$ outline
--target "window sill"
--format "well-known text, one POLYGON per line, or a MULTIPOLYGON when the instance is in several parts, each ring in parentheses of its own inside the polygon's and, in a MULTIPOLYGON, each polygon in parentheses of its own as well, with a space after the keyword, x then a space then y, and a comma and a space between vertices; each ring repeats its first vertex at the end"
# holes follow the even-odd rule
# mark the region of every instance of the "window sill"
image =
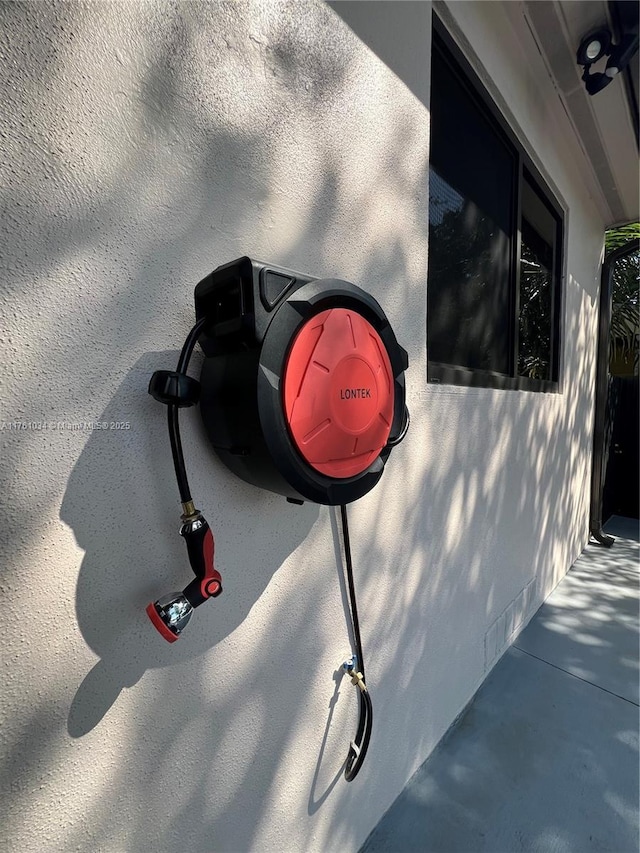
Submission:
POLYGON ((512 390, 543 393, 559 393, 559 382, 551 380, 539 380, 526 377, 514 377, 488 371, 472 370, 461 367, 432 362, 428 362, 427 373, 427 380, 429 384, 451 385, 502 390, 512 390))

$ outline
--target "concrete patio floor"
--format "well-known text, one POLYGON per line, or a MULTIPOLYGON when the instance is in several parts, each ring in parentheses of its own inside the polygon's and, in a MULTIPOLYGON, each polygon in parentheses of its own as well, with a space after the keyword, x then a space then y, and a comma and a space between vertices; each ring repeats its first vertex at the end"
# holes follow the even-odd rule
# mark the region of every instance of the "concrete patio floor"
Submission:
POLYGON ((585 853, 590 850, 629 853, 639 850, 638 657, 638 591, 639 569, 638 521, 614 517, 604 528, 617 539, 610 550, 591 543, 486 679, 466 711, 408 783, 361 848, 361 853, 511 853, 528 850, 543 853, 585 853))

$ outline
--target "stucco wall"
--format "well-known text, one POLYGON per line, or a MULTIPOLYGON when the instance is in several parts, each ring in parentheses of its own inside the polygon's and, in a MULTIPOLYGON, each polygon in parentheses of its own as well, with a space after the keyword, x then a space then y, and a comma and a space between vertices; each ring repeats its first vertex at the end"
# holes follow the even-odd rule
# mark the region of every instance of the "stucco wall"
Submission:
POLYGON ((2 117, 2 420, 0 466, 4 520, 0 538, 3 594, 2 785, 1 843, 11 850, 155 851, 354 851, 475 690, 509 639, 569 567, 586 540, 596 293, 603 224, 581 176, 579 149, 521 22, 501 4, 453 4, 456 17, 569 211, 562 395, 539 395, 426 386, 425 344, 430 4, 351 4, 269 2, 3 4, 0 42, 2 117), (335 673, 349 649, 335 514, 328 508, 298 507, 237 481, 209 452, 195 411, 184 413, 183 437, 193 492, 214 530, 225 595, 197 612, 183 639, 169 646, 154 632, 143 611, 147 602, 188 580, 163 409, 145 393, 151 371, 172 366, 191 322, 193 285, 216 265, 246 253, 316 274, 348 278, 371 291, 383 305, 411 359, 408 382, 413 427, 376 489, 350 510, 364 648, 376 719, 370 753, 356 782, 346 785, 340 771, 356 722, 355 690, 335 673), (89 431, 78 424, 129 422, 130 429, 89 431))

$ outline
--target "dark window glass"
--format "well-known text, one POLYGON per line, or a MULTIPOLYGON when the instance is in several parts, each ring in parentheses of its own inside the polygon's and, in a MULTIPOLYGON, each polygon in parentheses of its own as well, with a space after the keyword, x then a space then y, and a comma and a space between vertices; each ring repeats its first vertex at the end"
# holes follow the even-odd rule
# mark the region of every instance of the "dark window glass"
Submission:
POLYGON ((539 240, 537 235, 529 223, 523 219, 522 228, 520 284, 518 374, 535 379, 550 379, 551 372, 551 247, 539 240))
POLYGON ((470 70, 463 71, 464 60, 456 61, 457 48, 449 46, 438 24, 434 36, 432 57, 429 240, 427 311, 428 377, 432 381, 536 390, 556 390, 558 377, 559 257, 562 236, 561 215, 545 193, 543 183, 494 106, 490 105, 470 70))
POLYGON ((540 380, 552 379, 553 309, 554 248, 556 241, 557 221, 542 199, 529 176, 525 175, 522 184, 521 209, 521 242, 518 329, 518 375, 540 380))
POLYGON ((513 231, 512 202, 516 162, 513 154, 442 56, 433 52, 431 118, 433 131, 430 159, 429 251, 428 300, 429 358, 433 361, 485 371, 508 373, 510 368, 510 248, 513 231))

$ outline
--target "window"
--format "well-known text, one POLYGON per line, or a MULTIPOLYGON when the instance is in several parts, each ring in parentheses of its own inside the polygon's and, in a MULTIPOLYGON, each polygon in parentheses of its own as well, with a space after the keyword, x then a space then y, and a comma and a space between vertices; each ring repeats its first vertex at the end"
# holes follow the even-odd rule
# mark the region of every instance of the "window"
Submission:
POLYGON ((432 382, 554 392, 558 387, 562 212, 539 174, 440 25, 435 20, 432 56, 429 230, 429 264, 427 288, 427 329, 428 379, 432 382))

